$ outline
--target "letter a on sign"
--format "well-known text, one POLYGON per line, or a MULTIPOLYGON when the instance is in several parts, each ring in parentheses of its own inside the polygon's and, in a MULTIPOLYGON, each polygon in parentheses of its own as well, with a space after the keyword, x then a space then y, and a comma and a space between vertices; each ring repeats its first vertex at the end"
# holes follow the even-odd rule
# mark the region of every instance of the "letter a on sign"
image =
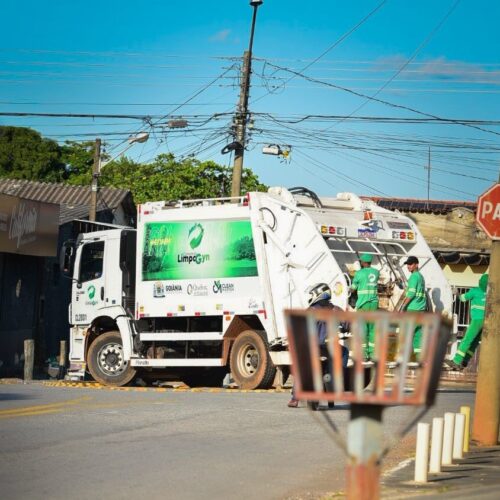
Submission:
POLYGON ((497 183, 488 189, 484 194, 479 197, 477 210, 476 221, 490 238, 494 240, 500 240, 500 183, 497 183))

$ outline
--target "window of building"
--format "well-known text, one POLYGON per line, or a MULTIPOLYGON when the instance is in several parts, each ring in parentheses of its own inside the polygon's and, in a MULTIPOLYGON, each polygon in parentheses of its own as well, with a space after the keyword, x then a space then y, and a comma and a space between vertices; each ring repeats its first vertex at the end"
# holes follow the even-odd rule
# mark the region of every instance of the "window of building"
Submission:
POLYGON ((468 287, 457 287, 453 305, 453 313, 457 315, 457 324, 459 333, 463 334, 466 329, 470 323, 470 301, 464 302, 460 301, 460 296, 471 289, 468 287))

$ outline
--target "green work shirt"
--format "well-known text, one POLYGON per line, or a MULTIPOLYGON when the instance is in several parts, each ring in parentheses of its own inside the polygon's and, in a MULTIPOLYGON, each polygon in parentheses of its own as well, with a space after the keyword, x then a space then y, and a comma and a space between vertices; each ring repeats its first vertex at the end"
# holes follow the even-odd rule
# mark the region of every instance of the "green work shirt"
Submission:
POLYGON ((462 302, 471 301, 470 311, 470 315, 471 319, 483 320, 485 315, 486 293, 480 288, 476 287, 471 289, 467 292, 459 297, 462 302))
POLYGON ((369 302, 378 302, 378 288, 379 272, 376 268, 369 267, 359 269, 355 274, 351 287, 353 290, 357 290, 358 296, 356 304, 356 308, 358 308, 369 302))
POLYGON ((425 283, 424 279, 422 275, 419 271, 414 271, 410 276, 408 282, 405 296, 412 299, 409 303, 406 310, 409 311, 424 311, 427 309, 427 305, 425 289, 425 283))

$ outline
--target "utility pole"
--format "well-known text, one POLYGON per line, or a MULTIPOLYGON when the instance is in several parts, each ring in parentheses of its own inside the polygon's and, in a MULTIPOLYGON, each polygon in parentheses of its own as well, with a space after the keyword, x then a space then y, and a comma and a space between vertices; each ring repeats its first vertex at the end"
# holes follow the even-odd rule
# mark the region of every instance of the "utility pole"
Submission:
POLYGON ((475 403, 473 434, 473 439, 481 446, 494 446, 498 444, 500 419, 500 334, 499 326, 500 322, 500 241, 493 241, 489 272, 488 291, 485 318, 481 339, 481 345, 475 403))
POLYGON ((481 345, 476 392, 473 431, 473 438, 479 446, 494 446, 498 444, 499 438, 500 416, 500 300, 500 239, 494 239, 492 243, 485 317, 481 339, 481 345))
POLYGON ((94 157, 92 174, 91 191, 90 195, 89 216, 89 221, 96 221, 97 204, 98 184, 98 180, 100 173, 101 147, 101 139, 96 137, 95 142, 94 157))
POLYGON ((243 63, 241 72, 240 95, 234 121, 235 125, 235 140, 236 146, 233 166, 231 195, 233 198, 241 195, 241 183, 245 145, 248 114, 248 103, 250 83, 252 55, 252 51, 255 25, 258 7, 262 4, 262 0, 250 0, 250 4, 253 8, 253 13, 248 50, 244 52, 243 59, 243 63))

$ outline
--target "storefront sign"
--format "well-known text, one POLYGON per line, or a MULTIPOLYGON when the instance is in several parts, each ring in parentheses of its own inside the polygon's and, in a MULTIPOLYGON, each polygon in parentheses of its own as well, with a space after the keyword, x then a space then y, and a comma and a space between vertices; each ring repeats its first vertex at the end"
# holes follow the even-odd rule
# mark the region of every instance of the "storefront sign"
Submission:
POLYGON ((60 209, 59 205, 30 200, 8 195, 0 194, 0 252, 12 253, 37 256, 56 256, 59 226, 59 215, 60 209))

